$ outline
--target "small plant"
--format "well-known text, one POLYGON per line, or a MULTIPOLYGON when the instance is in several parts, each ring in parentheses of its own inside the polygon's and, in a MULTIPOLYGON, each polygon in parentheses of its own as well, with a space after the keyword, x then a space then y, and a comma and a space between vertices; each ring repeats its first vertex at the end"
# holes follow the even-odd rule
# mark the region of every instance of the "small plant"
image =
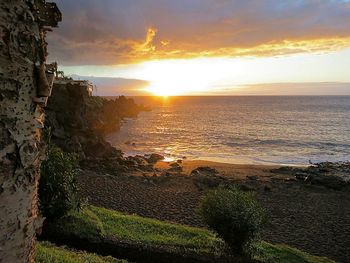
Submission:
POLYGON ((43 215, 49 219, 56 219, 68 213, 69 211, 79 209, 81 205, 81 201, 79 196, 76 175, 76 170, 78 163, 77 155, 63 152, 59 147, 49 146, 46 160, 42 162, 41 169, 41 178, 39 184, 39 190, 40 208, 43 215))
POLYGON ((265 211, 256 199, 252 192, 244 192, 235 187, 227 189, 220 188, 208 192, 201 204, 200 211, 206 224, 212 229, 217 232, 220 237, 225 241, 235 255, 246 256, 250 256, 251 254, 254 242, 259 238, 259 235, 266 221, 266 216, 265 211))

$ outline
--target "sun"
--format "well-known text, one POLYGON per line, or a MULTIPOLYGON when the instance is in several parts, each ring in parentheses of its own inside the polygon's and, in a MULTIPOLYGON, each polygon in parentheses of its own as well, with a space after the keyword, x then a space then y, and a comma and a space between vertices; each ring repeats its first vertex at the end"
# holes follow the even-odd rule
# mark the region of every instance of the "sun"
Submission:
POLYGON ((157 96, 161 96, 165 97, 172 96, 186 95, 190 93, 195 89, 199 90, 203 90, 204 89, 204 85, 200 85, 197 83, 188 78, 186 79, 182 78, 181 80, 175 80, 169 77, 170 78, 163 78, 163 77, 151 82, 149 86, 145 90, 152 94, 157 96))
POLYGON ((244 71, 244 67, 242 67, 240 61, 227 58, 190 58, 188 59, 179 59, 157 60, 149 61, 139 64, 138 69, 134 71, 133 78, 145 80, 150 84, 142 90, 150 94, 157 96, 172 96, 195 95, 202 95, 213 94, 217 88, 224 86, 226 82, 231 80, 235 76, 237 76, 236 82, 244 71))
POLYGON ((145 89, 151 93, 158 96, 174 96, 191 94, 195 91, 202 91, 206 90, 207 83, 206 83, 204 78, 197 77, 197 70, 195 67, 191 68, 188 68, 188 71, 184 71, 177 67, 174 68, 172 65, 163 65, 163 68, 160 64, 159 68, 158 65, 154 70, 154 72, 157 72, 156 76, 151 80, 149 86, 145 89))
POLYGON ((190 61, 176 60, 169 61, 158 61, 148 62, 144 64, 142 75, 144 78, 148 80, 149 84, 144 90, 156 96, 172 96, 187 95, 202 92, 208 90, 210 82, 208 78, 211 75, 203 68, 203 64, 199 63, 194 63, 190 61))
POLYGON ((154 81, 156 82, 152 82, 146 89, 146 91, 154 95, 159 96, 165 97, 181 95, 181 94, 177 88, 174 84, 171 84, 165 81, 164 82, 160 81, 154 81))

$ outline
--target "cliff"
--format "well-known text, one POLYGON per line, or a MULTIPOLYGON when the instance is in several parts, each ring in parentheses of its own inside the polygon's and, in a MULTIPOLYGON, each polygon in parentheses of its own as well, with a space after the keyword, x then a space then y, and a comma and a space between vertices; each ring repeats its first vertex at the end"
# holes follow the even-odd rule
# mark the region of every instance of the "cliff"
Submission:
POLYGON ((56 80, 53 87, 52 95, 48 103, 46 110, 46 115, 45 126, 51 129, 51 140, 65 151, 78 153, 82 159, 89 158, 106 158, 121 157, 121 152, 114 148, 109 143, 105 141, 104 136, 119 129, 123 118, 132 117, 136 117, 139 112, 145 109, 141 106, 135 104, 134 101, 123 96, 110 100, 100 97, 93 97, 92 94, 93 85, 87 81, 76 81, 62 78, 56 80))

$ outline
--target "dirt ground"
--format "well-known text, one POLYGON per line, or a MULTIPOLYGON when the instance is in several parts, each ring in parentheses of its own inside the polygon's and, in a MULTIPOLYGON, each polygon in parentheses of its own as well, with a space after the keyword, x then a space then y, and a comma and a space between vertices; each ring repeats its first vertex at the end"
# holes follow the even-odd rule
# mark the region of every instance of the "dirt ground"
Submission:
POLYGON ((350 193, 346 191, 331 190, 324 187, 306 185, 296 181, 285 175, 270 172, 275 166, 222 164, 204 161, 184 161, 181 165, 183 169, 182 175, 167 174, 161 172, 169 168, 169 163, 160 163, 156 165, 158 173, 147 174, 143 173, 117 176, 98 174, 92 171, 80 171, 79 182, 83 196, 87 197, 89 203, 124 212, 194 226, 204 226, 197 211, 200 200, 206 190, 200 186, 193 176, 189 176, 190 172, 197 167, 204 166, 209 166, 218 170, 220 177, 225 178, 231 183, 243 183, 246 189, 255 190, 258 198, 267 210, 270 218, 270 223, 264 234, 264 239, 273 243, 284 243, 316 255, 326 256, 339 262, 350 262, 350 193))

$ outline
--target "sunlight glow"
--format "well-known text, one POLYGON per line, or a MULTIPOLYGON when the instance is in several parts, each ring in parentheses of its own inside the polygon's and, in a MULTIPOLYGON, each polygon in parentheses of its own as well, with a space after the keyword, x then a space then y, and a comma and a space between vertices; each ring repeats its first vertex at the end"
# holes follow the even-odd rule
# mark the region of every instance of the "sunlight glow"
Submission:
MULTIPOLYGON (((350 48, 338 52, 319 54, 298 54, 265 58, 246 57, 242 58, 204 58, 161 60, 156 60, 135 64, 112 66, 86 66, 62 67, 67 74, 77 74, 83 76, 109 77, 142 80, 150 84, 146 87, 142 87, 137 91, 141 95, 173 96, 178 95, 233 95, 246 94, 241 86, 263 84, 261 87, 254 86, 252 93, 257 94, 270 94, 272 90, 264 84, 285 83, 338 82, 350 83, 350 75, 348 71, 350 67, 350 48)), ((275 86, 273 94, 286 94, 286 91, 282 91, 275 86)), ((329 87, 331 93, 334 87, 329 87)), ((314 93, 318 95, 317 88, 314 93)), ((291 86, 291 94, 294 94, 291 86)))
POLYGON ((208 92, 212 87, 213 84, 219 81, 223 81, 230 75, 230 71, 235 74, 239 73, 240 69, 239 66, 232 63, 228 64, 228 60, 223 58, 218 59, 210 59, 210 63, 208 63, 207 59, 188 59, 155 61, 143 63, 142 71, 138 72, 138 77, 146 79, 151 83, 145 90, 154 95, 161 96, 170 96, 196 94, 208 92))

